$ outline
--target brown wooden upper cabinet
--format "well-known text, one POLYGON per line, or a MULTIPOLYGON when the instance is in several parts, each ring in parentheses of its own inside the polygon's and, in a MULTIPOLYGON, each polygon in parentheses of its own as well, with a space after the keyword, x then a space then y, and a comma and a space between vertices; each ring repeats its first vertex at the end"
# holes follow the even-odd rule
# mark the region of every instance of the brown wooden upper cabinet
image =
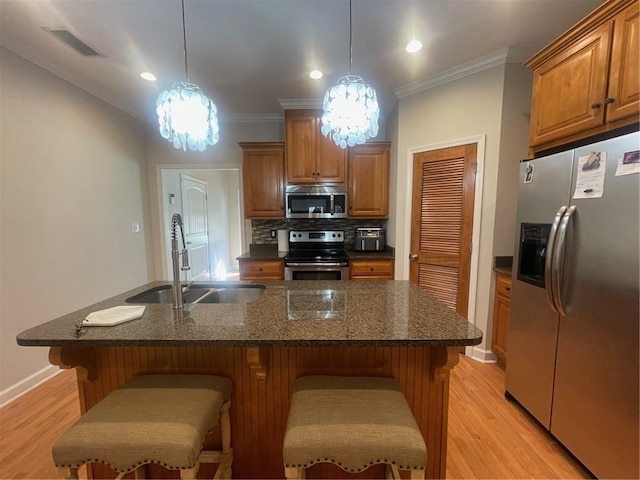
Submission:
POLYGON ((348 153, 348 218, 388 218, 389 212, 389 196, 390 142, 371 142, 349 148, 348 153))
POLYGON ((244 218, 284 218, 284 142, 243 142, 239 144, 243 152, 242 172, 243 176, 244 218))
POLYGON ((329 184, 346 183, 346 151, 335 145, 330 139, 323 136, 320 131, 322 110, 315 110, 303 109, 301 110, 285 110, 286 173, 287 184, 329 184))
POLYGON ((524 64, 534 72, 530 132, 530 154, 638 122, 640 101, 639 42, 639 8, 637 0, 608 0, 568 31, 524 64))

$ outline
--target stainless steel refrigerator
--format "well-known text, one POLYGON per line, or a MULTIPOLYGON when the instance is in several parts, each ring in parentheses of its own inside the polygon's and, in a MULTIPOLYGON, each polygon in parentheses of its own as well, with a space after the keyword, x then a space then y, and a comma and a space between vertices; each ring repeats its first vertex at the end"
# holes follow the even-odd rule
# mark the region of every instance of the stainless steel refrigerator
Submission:
POLYGON ((639 346, 640 300, 639 294, 640 210, 640 133, 635 132, 608 140, 521 163, 506 376, 506 390, 598 478, 639 478, 639 346))

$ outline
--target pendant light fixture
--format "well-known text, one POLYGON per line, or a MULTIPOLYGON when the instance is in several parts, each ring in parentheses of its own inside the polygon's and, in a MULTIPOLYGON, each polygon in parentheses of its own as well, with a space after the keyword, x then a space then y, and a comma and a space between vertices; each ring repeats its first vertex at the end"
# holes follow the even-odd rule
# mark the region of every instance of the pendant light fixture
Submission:
POLYGON ((352 74, 352 9, 351 0, 349 0, 349 74, 338 79, 335 85, 330 88, 325 94, 323 102, 323 111, 321 132, 325 137, 330 136, 334 143, 343 149, 359 144, 365 143, 369 138, 376 137, 378 133, 379 106, 375 89, 363 81, 362 77, 352 74))
POLYGON ((202 91, 199 86, 189 81, 185 19, 184 0, 182 0, 182 19, 185 71, 186 81, 174 83, 171 89, 163 91, 159 96, 156 102, 160 133, 162 137, 170 141, 176 149, 204 151, 207 145, 215 145, 219 139, 219 126, 216 105, 202 91))

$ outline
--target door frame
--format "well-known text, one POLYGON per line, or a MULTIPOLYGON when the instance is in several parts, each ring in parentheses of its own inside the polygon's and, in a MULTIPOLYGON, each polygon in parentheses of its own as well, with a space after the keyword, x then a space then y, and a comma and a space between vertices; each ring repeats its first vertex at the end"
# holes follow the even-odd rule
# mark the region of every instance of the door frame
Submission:
MULTIPOLYGON (((241 164, 218 164, 212 165, 208 164, 188 163, 183 164, 155 164, 156 195, 157 209, 152 214, 156 216, 156 220, 159 231, 158 239, 160 243, 156 243, 154 250, 154 257, 157 253, 160 259, 160 279, 168 279, 170 268, 166 254, 169 248, 165 233, 169 231, 170 225, 165 222, 164 213, 164 196, 163 187, 162 170, 177 170, 181 171, 190 170, 233 170, 237 171, 239 180, 239 206, 241 215, 240 222, 240 238, 243 250, 246 245, 246 220, 241 216, 244 210, 242 186, 242 177, 241 164)), ((155 257, 152 261, 156 261, 155 257)))
MULTIPOLYGON (((476 326, 476 306, 478 281, 479 261, 480 233, 483 191, 483 180, 485 153, 486 134, 482 134, 463 138, 415 147, 407 148, 407 176, 405 186, 405 212, 409 221, 405 221, 404 232, 404 250, 407 254, 404 259, 400 259, 404 274, 403 278, 409 278, 410 262, 409 257, 411 246, 411 229, 413 186, 413 163, 415 154, 436 150, 470 144, 476 144, 476 155, 477 169, 475 175, 475 184, 473 218, 471 259, 469 285, 468 311, 467 318, 470 323, 476 326)), ((473 347, 465 347, 465 355, 473 357, 473 347)))

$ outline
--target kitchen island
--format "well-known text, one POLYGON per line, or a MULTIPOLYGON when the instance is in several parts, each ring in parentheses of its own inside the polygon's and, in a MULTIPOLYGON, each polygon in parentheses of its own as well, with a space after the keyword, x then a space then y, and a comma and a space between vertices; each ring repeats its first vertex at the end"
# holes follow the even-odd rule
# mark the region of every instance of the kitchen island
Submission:
MULTIPOLYGON (((181 311, 174 310, 171 304, 149 304, 142 318, 111 327, 85 327, 78 332, 76 327, 90 312, 125 304, 125 299, 167 282, 154 282, 27 330, 18 336, 18 345, 50 347, 50 362, 63 368, 76 368, 81 411, 85 412, 115 388, 137 373, 184 372, 222 375, 233 379, 233 392, 231 413, 234 478, 283 478, 282 445, 293 381, 299 376, 315 374, 388 376, 398 380, 427 444, 428 453, 427 474, 428 478, 443 478, 445 474, 449 371, 457 363, 459 347, 480 344, 483 333, 419 287, 406 281, 341 282, 323 281, 275 282, 262 282, 266 287, 258 300, 244 304, 189 304, 181 311)), ((308 476, 343 477, 348 476, 333 465, 322 464, 309 469, 308 476)), ((89 470, 93 478, 115 476, 106 466, 96 465, 89 470)), ((365 478, 384 475, 373 467, 359 476, 365 478)), ((151 471, 152 475, 165 477, 173 472, 151 471)), ((221 440, 215 433, 209 441, 214 445, 221 440)))

